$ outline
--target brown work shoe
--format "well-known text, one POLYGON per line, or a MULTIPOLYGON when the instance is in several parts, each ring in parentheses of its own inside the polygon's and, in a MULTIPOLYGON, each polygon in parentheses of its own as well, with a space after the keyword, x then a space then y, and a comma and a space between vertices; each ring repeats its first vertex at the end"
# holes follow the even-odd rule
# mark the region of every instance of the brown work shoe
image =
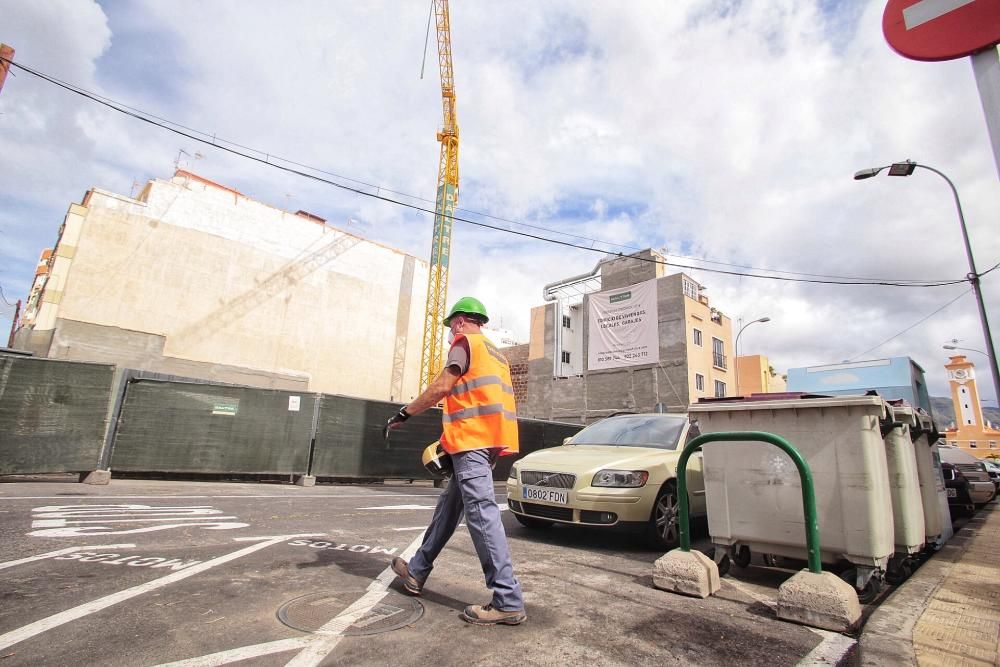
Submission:
POLYGON ((526 614, 524 610, 503 611, 495 608, 490 604, 484 605, 470 605, 466 607, 461 615, 462 620, 472 624, 489 625, 501 624, 512 625, 516 625, 520 624, 526 620, 526 614))
POLYGON ((402 581, 405 591, 414 596, 420 596, 422 592, 423 582, 419 581, 409 573, 407 561, 399 557, 394 557, 391 562, 391 569, 399 576, 402 581))

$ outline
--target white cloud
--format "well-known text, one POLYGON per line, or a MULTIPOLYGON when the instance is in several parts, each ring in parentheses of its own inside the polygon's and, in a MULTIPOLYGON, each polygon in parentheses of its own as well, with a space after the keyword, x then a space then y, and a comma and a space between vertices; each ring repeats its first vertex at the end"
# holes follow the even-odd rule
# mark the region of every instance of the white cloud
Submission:
MULTIPOLYGON (((592 238, 633 247, 663 247, 681 264, 685 254, 733 264, 825 275, 901 278, 960 278, 968 272, 950 189, 936 174, 920 169, 911 177, 852 181, 854 171, 911 157, 945 171, 959 188, 980 271, 1000 260, 1000 237, 990 232, 1000 196, 975 82, 968 62, 919 63, 892 53, 880 32, 883 2, 843 3, 761 0, 733 3, 699 1, 611 3, 567 1, 453 5, 451 11, 461 150, 461 208, 575 234, 558 238, 604 251, 592 238)), ((435 194, 441 109, 433 34, 424 79, 418 79, 428 7, 402 3, 243 2, 106 3, 13 1, 7 4, 3 39, 17 48, 16 60, 59 78, 240 144, 431 201, 435 194)), ((128 118, 15 70, 0 96, 0 164, 6 183, 0 198, 0 283, 9 299, 26 294, 40 249, 53 243, 67 206, 93 185, 127 193, 134 180, 169 176, 180 149, 205 155, 190 168, 276 206, 305 209, 378 240, 426 258, 430 241, 431 216, 289 175, 128 118)), ((965 287, 916 288, 823 286, 734 277, 692 270, 709 288, 713 303, 735 319, 771 316, 741 337, 742 351, 767 353, 776 369, 841 361, 891 338, 960 294, 965 287)), ((544 283, 591 270, 600 255, 459 223, 455 230, 450 296, 475 293, 523 339, 544 283)), ((974 349, 984 347, 974 301, 969 295, 874 351, 870 355, 908 354, 927 369, 932 393, 945 394, 943 343, 957 337, 974 349)), ((983 280, 989 312, 1000 313, 1000 284, 992 273, 983 280)), ((511 224, 459 211, 458 215, 504 228, 511 224)))

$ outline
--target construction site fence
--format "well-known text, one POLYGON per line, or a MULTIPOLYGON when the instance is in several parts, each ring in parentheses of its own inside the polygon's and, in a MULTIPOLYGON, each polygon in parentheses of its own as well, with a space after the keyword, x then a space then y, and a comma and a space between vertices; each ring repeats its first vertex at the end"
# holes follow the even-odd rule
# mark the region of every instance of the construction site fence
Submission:
MULTIPOLYGON (((422 451, 441 436, 441 411, 434 408, 412 418, 383 439, 383 426, 401 404, 345 396, 220 384, 113 366, 0 354, 0 475, 107 470, 124 474, 157 473, 184 475, 311 476, 334 480, 432 479, 420 460, 422 451)), ((500 458, 494 470, 494 479, 505 480, 514 461, 532 451, 558 445, 581 429, 581 425, 519 418, 521 453, 500 458)))

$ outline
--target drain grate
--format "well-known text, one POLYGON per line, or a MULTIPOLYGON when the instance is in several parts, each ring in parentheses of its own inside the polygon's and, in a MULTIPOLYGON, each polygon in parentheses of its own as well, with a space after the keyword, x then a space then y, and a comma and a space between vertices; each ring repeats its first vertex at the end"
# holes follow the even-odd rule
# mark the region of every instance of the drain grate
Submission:
MULTIPOLYGON (((284 624, 294 629, 313 634, 332 620, 367 593, 363 591, 351 591, 314 593, 295 598, 282 605, 277 612, 278 619, 284 624)), ((392 631, 413 623, 423 615, 424 609, 421 603, 412 597, 390 590, 383 599, 366 614, 347 627, 341 634, 348 636, 373 635, 392 631)))

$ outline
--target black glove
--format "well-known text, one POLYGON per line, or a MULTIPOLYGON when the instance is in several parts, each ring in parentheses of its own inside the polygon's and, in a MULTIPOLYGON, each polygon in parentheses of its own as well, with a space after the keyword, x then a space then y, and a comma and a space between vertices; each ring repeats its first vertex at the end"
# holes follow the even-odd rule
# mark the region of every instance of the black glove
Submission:
POLYGON ((384 440, 388 438, 391 428, 395 425, 406 421, 411 415, 403 407, 395 414, 388 419, 383 431, 384 440))

